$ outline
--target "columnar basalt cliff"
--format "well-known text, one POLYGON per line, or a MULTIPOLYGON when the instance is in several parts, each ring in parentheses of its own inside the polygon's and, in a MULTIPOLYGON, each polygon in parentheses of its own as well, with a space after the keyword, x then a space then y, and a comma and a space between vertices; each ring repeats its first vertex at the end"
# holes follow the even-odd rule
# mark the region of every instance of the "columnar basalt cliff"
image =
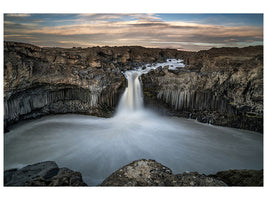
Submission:
POLYGON ((107 114, 111 107, 115 105, 122 87, 123 79, 119 69, 112 65, 106 67, 102 67, 100 62, 98 63, 92 59, 90 61, 86 51, 69 49, 47 49, 25 44, 18 43, 6 42, 4 56, 4 91, 5 125, 21 119, 30 118, 49 113, 66 113, 68 112, 93 114, 101 116, 107 114), (103 112, 106 107, 108 112, 103 112))
POLYGON ((261 45, 256 47, 236 48, 228 48, 212 49, 195 53, 190 53, 182 55, 185 61, 186 67, 175 70, 168 70, 168 68, 159 68, 146 74, 142 78, 146 104, 164 104, 171 109, 171 113, 175 115, 192 118, 202 122, 251 130, 261 132, 263 131, 263 49, 261 45))
POLYGON ((167 67, 154 70, 142 76, 144 96, 146 105, 154 105, 166 107, 169 113, 179 116, 194 118, 202 122, 208 122, 213 124, 246 129, 263 132, 263 46, 240 48, 214 48, 206 51, 192 52, 186 52, 169 49, 146 48, 137 46, 121 47, 108 47, 74 48, 67 49, 59 48, 43 48, 28 44, 12 42, 4 42, 4 115, 5 127, 21 119, 34 118, 41 115, 56 113, 81 113, 106 117, 111 116, 125 87, 125 79, 121 72, 148 63, 164 62, 168 58, 184 59, 186 67, 175 70, 168 70, 167 67))
POLYGON ((161 62, 170 57, 177 57, 178 53, 175 49, 152 49, 135 46, 133 47, 112 47, 72 48, 68 49, 56 48, 43 48, 28 44, 12 42, 4 42, 4 115, 5 127, 12 123, 22 119, 33 118, 42 115, 54 113, 80 113, 107 117, 111 115, 118 102, 119 97, 125 86, 125 79, 121 72, 123 70, 129 69, 146 63, 161 62))

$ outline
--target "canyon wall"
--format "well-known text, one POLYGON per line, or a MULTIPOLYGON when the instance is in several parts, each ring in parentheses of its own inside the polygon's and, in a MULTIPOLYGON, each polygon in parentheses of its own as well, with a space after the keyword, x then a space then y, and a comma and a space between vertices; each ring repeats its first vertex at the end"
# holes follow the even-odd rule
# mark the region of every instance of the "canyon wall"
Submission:
POLYGON ((182 55, 186 65, 186 67, 175 70, 168 70, 167 67, 163 68, 159 68, 150 72, 142 77, 145 101, 148 104, 153 104, 159 108, 158 104, 171 108, 170 114, 196 119, 201 122, 219 125, 245 129, 261 132, 263 132, 263 49, 261 45, 256 47, 238 48, 228 48, 212 49, 195 53, 187 54, 182 55))
POLYGON ((5 127, 19 120, 23 119, 34 118, 43 115, 55 113, 80 113, 106 117, 111 116, 125 87, 126 81, 121 71, 133 68, 146 63, 165 61, 168 57, 177 57, 178 52, 173 49, 152 49, 135 46, 133 47, 108 47, 76 48, 65 49, 61 48, 43 48, 28 44, 12 42, 4 42, 4 123, 5 127))
POLYGON ((42 115, 60 113, 79 113, 106 117, 110 117, 114 112, 126 84, 125 78, 121 72, 148 63, 165 62, 167 58, 183 59, 186 67, 175 70, 169 70, 161 67, 142 76, 145 105, 160 109, 168 114, 196 119, 202 122, 263 132, 263 46, 240 48, 214 48, 206 51, 192 52, 186 52, 169 49, 146 48, 137 46, 77 48, 43 48, 28 44, 12 42, 4 42, 4 123, 5 127, 22 119, 34 118, 42 115))

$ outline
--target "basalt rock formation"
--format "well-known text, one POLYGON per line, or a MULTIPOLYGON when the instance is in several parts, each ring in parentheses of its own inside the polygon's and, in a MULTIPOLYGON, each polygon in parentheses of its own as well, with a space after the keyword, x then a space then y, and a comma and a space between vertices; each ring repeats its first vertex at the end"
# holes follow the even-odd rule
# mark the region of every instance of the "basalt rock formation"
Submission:
MULTIPOLYGON (((173 174, 169 168, 153 160, 140 159, 142 160, 137 160, 117 170, 103 181, 99 186, 263 186, 263 170, 230 170, 218 172, 214 175, 210 175, 200 174, 196 172, 185 172, 181 174, 173 174)), ((36 164, 28 165, 20 169, 12 169, 4 171, 4 186, 87 186, 87 184, 83 182, 82 176, 80 172, 75 172, 67 168, 59 168, 55 162, 51 161, 44 161, 36 164)))
POLYGON ((158 109, 160 104, 171 109, 169 113, 179 116, 196 119, 201 122, 219 125, 245 129, 261 132, 263 132, 263 49, 261 45, 256 47, 236 48, 222 48, 218 49, 214 48, 206 51, 202 51, 195 53, 190 53, 182 55, 186 65, 186 67, 175 70, 168 70, 168 68, 158 68, 142 76, 144 95, 146 104, 155 104, 158 109))
POLYGON ((263 170, 234 170, 220 171, 214 175, 210 175, 200 174, 197 172, 186 172, 179 174, 174 175, 171 170, 167 167, 159 163, 154 160, 148 160, 142 159, 133 162, 127 165, 116 171, 102 182, 99 186, 263 186, 263 170))
POLYGON ((7 186, 87 186, 87 184, 83 182, 82 177, 80 172, 75 172, 67 168, 59 168, 55 162, 51 161, 46 161, 26 166, 21 169, 17 169, 7 170, 4 173, 4 185, 7 186))
POLYGON ((263 170, 234 170, 220 171, 214 175, 210 175, 200 174, 197 172, 185 172, 181 174, 172 174, 172 171, 167 167, 159 163, 154 160, 148 160, 142 159, 133 162, 123 167, 116 171, 104 180, 99 186, 263 186, 263 170))
POLYGON ((169 57, 177 57, 178 52, 173 49, 152 49, 140 47, 114 47, 72 48, 68 49, 56 48, 43 48, 28 44, 12 42, 4 42, 4 121, 5 127, 21 119, 34 118, 41 115, 56 113, 80 113, 107 117, 111 115, 125 86, 125 78, 120 71, 142 65, 143 63, 158 62, 163 61, 169 57))
POLYGON ((43 48, 28 44, 12 42, 4 42, 4 123, 5 129, 9 125, 22 119, 34 118, 43 115, 57 113, 79 113, 107 117, 111 116, 126 85, 125 79, 121 72, 148 63, 165 62, 167 58, 183 59, 187 67, 171 70, 159 68, 146 74, 142 75, 144 98, 146 105, 154 105, 158 108, 162 106, 167 108, 168 114, 173 114, 178 116, 194 118, 202 122, 207 122, 217 125, 227 126, 263 132, 263 46, 240 48, 214 48, 206 51, 192 52, 186 52, 169 49, 143 48, 138 46, 110 47, 75 48, 66 49, 60 48, 43 48))
POLYGON ((174 175, 170 169, 157 162, 154 160, 148 160, 142 159, 133 162, 123 167, 115 172, 104 180, 100 186, 228 186, 223 182, 215 179, 204 175, 198 174, 197 172, 187 173, 180 174, 174 175))
POLYGON ((245 170, 233 170, 221 171, 217 173, 214 175, 210 175, 210 177, 212 177, 218 180, 220 180, 224 182, 229 186, 263 186, 263 170, 249 170, 243 169, 245 170))

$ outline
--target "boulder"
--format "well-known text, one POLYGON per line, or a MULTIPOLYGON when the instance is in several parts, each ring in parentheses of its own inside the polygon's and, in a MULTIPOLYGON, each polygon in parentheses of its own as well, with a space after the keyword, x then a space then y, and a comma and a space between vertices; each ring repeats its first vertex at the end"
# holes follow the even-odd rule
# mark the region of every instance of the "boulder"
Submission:
MULTIPOLYGON (((173 174, 169 168, 153 160, 142 159, 133 162, 117 170, 103 181, 99 186, 263 186, 263 170, 232 170, 222 171, 212 175, 199 174, 198 172, 186 172, 179 174, 173 174)), ((59 168, 55 162, 51 161, 46 161, 26 166, 20 169, 12 169, 4 171, 4 186, 87 186, 87 184, 83 182, 81 173, 73 171, 67 168, 59 168)))
POLYGON ((233 186, 263 186, 263 170, 248 170, 244 169, 242 170, 233 170, 221 171, 215 174, 216 175, 211 175, 211 177, 215 178, 224 182, 228 184, 226 185, 233 186))
POLYGON ((169 168, 159 163, 154 160, 148 160, 142 159, 133 162, 123 167, 112 174, 103 181, 99 186, 228 186, 224 182, 214 179, 214 178, 199 174, 196 172, 179 174, 175 175, 171 173, 173 172, 169 168))
POLYGON ((24 167, 20 169, 16 169, 6 170, 4 173, 4 185, 7 186, 87 186, 87 184, 83 182, 82 177, 80 172, 75 172, 69 169, 65 168, 59 168, 55 162, 51 161, 45 161, 24 167))

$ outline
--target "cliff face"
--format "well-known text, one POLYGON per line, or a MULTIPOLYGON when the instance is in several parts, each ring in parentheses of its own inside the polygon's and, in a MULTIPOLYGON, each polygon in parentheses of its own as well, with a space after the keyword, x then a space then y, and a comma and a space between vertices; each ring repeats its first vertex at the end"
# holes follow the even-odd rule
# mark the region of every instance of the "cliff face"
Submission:
POLYGON ((146 104, 164 104, 168 107, 172 108, 172 113, 179 116, 190 117, 203 122, 252 130, 260 132, 263 132, 263 47, 248 47, 243 49, 235 48, 229 48, 213 49, 206 51, 202 51, 185 55, 183 57, 187 66, 178 70, 171 71, 166 68, 162 69, 160 68, 147 74, 142 76, 146 104))
POLYGON ((203 122, 263 132, 263 46, 240 48, 222 48, 196 52, 184 52, 171 49, 165 49, 145 48, 137 46, 123 47, 101 47, 64 49, 60 48, 42 48, 28 44, 9 42, 4 42, 4 115, 5 127, 21 119, 34 118, 38 116, 53 113, 81 113, 106 117, 111 116, 125 87, 125 79, 121 72, 146 63, 164 62, 168 58, 179 58, 185 61, 186 67, 175 70, 171 70, 159 68, 142 76, 145 104, 150 105, 165 106, 169 113, 180 116, 193 118, 203 122))
POLYGON ((92 60, 88 60, 87 51, 55 49, 44 49, 30 45, 15 43, 10 43, 5 43, 4 60, 4 90, 5 94, 4 99, 5 121, 5 125, 21 119, 30 118, 49 113, 66 113, 68 112, 92 114, 102 116, 107 114, 115 104, 122 89, 123 77, 119 69, 112 65, 104 67, 92 60), (103 112, 106 107, 108 112, 103 112))
POLYGON ((140 47, 96 47, 83 49, 79 48, 66 49, 58 48, 42 48, 28 44, 9 42, 4 42, 4 121, 5 127, 12 123, 21 119, 34 118, 38 116, 53 113, 81 113, 107 117, 111 115, 118 102, 119 97, 125 86, 125 78, 120 71, 139 66, 144 63, 159 62, 165 61, 168 57, 177 57, 178 51, 170 49, 163 50, 161 49, 152 49, 140 47))

